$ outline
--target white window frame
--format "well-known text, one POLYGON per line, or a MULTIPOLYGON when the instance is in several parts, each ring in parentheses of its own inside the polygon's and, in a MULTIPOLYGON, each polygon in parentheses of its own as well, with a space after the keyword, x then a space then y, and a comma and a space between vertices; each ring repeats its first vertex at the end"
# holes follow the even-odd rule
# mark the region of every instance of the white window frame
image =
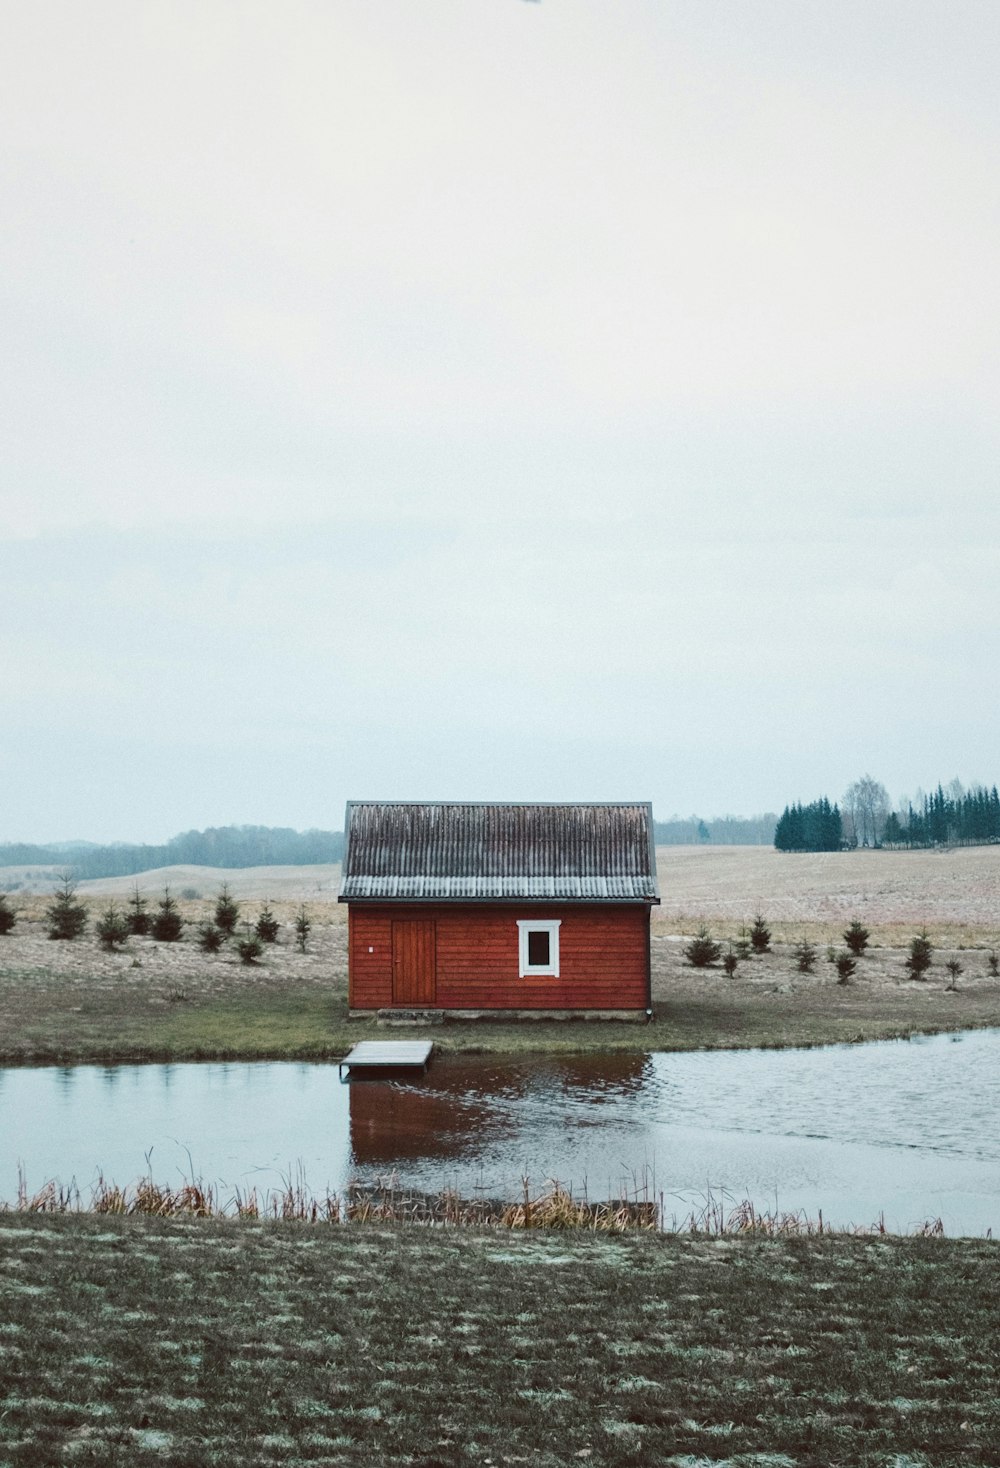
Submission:
POLYGON ((519 939, 519 977, 544 976, 559 977, 560 972, 559 959, 559 930, 562 920, 517 920, 519 939), (545 965, 531 965, 528 960, 529 950, 528 933, 544 931, 549 935, 549 963, 545 965))

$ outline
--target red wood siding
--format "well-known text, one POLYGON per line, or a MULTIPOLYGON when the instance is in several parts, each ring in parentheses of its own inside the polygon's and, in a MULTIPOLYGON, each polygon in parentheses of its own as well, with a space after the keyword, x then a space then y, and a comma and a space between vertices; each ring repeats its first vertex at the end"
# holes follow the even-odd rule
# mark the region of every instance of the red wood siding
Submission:
POLYGON ((613 907, 605 905, 471 906, 452 907, 428 904, 349 907, 350 1008, 358 1009, 393 1007, 393 922, 408 919, 436 923, 436 1007, 450 1009, 644 1009, 647 1002, 647 962, 649 938, 649 909, 644 906, 613 907), (561 919, 559 934, 559 977, 541 976, 519 977, 518 919, 561 919))

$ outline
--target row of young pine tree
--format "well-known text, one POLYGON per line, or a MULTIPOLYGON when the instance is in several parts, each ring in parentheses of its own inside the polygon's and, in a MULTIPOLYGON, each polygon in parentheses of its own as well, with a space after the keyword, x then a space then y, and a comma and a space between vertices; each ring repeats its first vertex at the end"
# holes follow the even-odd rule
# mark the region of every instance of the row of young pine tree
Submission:
MULTIPOLYGON (((124 911, 111 900, 95 922, 94 931, 102 948, 111 953, 121 951, 131 937, 150 937, 159 942, 174 944, 182 938, 185 922, 168 886, 152 914, 147 909, 148 905, 137 886, 124 911)), ((203 953, 217 954, 231 938, 243 964, 254 964, 264 951, 264 945, 277 943, 280 925, 266 901, 254 924, 244 921, 245 936, 240 938, 236 931, 241 909, 229 893, 227 884, 223 883, 215 904, 213 916, 197 928, 197 944, 203 953)), ((71 941, 81 936, 88 926, 90 915, 87 905, 78 900, 72 878, 66 876, 44 913, 49 939, 71 941)), ((304 954, 312 924, 302 904, 293 924, 298 950, 304 954)), ((17 913, 4 894, 0 892, 0 937, 10 934, 17 920, 17 913)))
MULTIPOLYGON (((1000 794, 996 785, 989 789, 983 786, 946 791, 940 783, 934 792, 924 796, 916 806, 907 800, 905 809, 894 811, 874 807, 869 813, 874 841, 861 843, 892 848, 926 848, 942 845, 976 845, 1000 843, 1000 794)), ((784 852, 812 852, 845 850, 858 844, 857 832, 844 822, 839 806, 824 797, 807 804, 797 803, 786 806, 775 827, 774 846, 784 852)))

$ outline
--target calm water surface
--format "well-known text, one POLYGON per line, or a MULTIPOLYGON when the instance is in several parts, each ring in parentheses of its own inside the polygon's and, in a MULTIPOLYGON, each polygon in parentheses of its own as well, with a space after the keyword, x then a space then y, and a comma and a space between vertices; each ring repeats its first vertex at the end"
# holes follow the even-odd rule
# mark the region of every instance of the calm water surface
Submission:
POLYGON ((889 1227, 905 1229, 939 1216, 949 1233, 1000 1232, 1000 1030, 901 1041, 789 1051, 732 1051, 509 1061, 438 1057, 419 1080, 340 1083, 336 1065, 279 1063, 0 1069, 0 1198, 14 1198, 19 1160, 33 1191, 51 1177, 77 1180, 84 1192, 99 1172, 121 1183, 132 1182, 150 1167, 156 1180, 175 1183, 193 1175, 226 1187, 274 1187, 301 1165, 312 1189, 342 1189, 348 1180, 395 1173, 402 1183, 432 1191, 444 1185, 496 1195, 516 1193, 525 1174, 539 1187, 552 1177, 586 1188, 591 1198, 617 1195, 622 1182, 652 1177, 669 1214, 681 1216, 711 1193, 824 1217, 840 1224, 873 1222, 883 1210, 889 1227))

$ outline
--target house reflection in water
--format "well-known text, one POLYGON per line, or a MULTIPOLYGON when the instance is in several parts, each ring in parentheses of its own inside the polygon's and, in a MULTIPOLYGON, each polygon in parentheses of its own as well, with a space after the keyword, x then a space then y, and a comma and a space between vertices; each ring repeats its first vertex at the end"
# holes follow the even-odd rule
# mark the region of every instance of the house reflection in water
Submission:
POLYGON ((563 1118, 567 1125, 587 1125, 594 1120, 592 1108, 633 1102, 639 1095, 650 1063, 648 1055, 638 1054, 580 1056, 507 1062, 486 1057, 437 1059, 419 1082, 352 1081, 349 1086, 350 1144, 354 1165, 390 1166, 420 1160, 443 1162, 472 1159, 549 1121, 552 1102, 559 1101, 564 1109, 567 1092, 576 1096, 575 1115, 563 1118))
POLYGON ((349 1104, 351 1155, 356 1165, 389 1165, 423 1159, 456 1160, 476 1154, 488 1135, 495 1136, 509 1129, 490 1106, 413 1084, 358 1080, 349 1085, 349 1104))

